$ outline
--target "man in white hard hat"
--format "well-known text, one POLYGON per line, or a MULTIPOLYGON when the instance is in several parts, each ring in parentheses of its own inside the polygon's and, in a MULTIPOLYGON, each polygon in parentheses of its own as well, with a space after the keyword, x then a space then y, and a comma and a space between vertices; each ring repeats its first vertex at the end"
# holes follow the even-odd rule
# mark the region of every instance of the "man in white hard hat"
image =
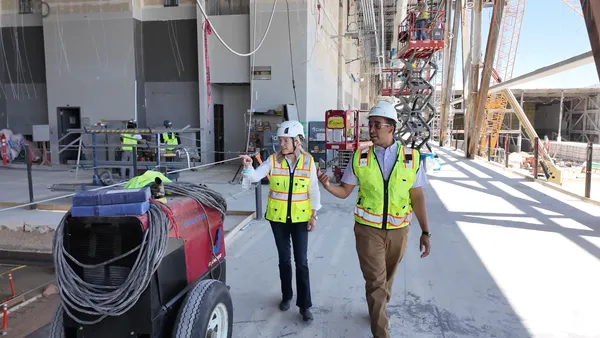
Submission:
POLYGON ((366 297, 371 321, 371 330, 374 338, 390 338, 387 304, 390 299, 394 277, 407 245, 409 226, 414 211, 422 231, 419 245, 422 259, 430 254, 430 236, 424 195, 421 187, 428 183, 424 170, 420 170, 420 151, 407 148, 394 139, 394 131, 398 122, 397 111, 390 102, 381 101, 369 111, 369 134, 374 146, 357 150, 344 172, 341 185, 337 186, 330 184, 328 175, 319 172, 319 179, 325 189, 337 197, 344 199, 350 195, 356 185, 360 185, 354 212, 356 248, 362 273, 365 280, 366 297))

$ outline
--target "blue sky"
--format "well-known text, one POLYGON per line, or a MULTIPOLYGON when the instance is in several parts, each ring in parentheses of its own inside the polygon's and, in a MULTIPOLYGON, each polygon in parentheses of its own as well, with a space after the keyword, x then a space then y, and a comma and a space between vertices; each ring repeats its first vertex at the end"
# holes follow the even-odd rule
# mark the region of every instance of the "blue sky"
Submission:
MULTIPOLYGON (((515 77, 568 58, 591 50, 589 39, 583 18, 560 0, 527 0, 523 20, 513 75, 515 77)), ((571 70, 517 86, 524 89, 540 88, 578 88, 598 85, 599 81, 597 72, 594 64, 592 63, 571 70)), ((492 10, 485 8, 482 15, 482 54, 485 50, 492 10)), ((455 70, 455 88, 462 89, 462 72, 460 67, 462 60, 461 44, 459 39, 458 45, 457 64, 455 70)))

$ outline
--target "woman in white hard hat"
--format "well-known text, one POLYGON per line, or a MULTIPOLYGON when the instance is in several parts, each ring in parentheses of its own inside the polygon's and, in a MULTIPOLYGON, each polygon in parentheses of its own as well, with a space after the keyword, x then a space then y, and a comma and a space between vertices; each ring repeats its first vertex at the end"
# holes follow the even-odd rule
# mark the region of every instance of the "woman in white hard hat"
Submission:
POLYGON ((316 225, 317 212, 321 207, 316 165, 311 155, 304 151, 301 145, 304 138, 304 127, 297 121, 286 121, 281 123, 277 131, 280 149, 277 153, 270 156, 256 170, 252 166, 252 159, 246 155, 241 155, 245 169, 245 174, 251 182, 258 182, 270 173, 270 189, 265 218, 270 221, 278 252, 282 295, 282 300, 279 306, 280 310, 285 311, 289 309, 293 294, 292 287, 292 274, 290 236, 293 242, 294 258, 296 267, 297 305, 304 321, 313 321, 313 316, 310 309, 312 307, 307 253, 308 239, 308 232, 313 231, 316 225))

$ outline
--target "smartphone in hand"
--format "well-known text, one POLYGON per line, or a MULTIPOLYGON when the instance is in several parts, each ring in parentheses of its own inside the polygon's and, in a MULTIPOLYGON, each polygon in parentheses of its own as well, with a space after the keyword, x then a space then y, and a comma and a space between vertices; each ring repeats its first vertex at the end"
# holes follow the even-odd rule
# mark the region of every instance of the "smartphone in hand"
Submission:
POLYGON ((322 172, 326 172, 327 170, 326 164, 325 160, 321 159, 319 159, 319 167, 318 167, 322 172))

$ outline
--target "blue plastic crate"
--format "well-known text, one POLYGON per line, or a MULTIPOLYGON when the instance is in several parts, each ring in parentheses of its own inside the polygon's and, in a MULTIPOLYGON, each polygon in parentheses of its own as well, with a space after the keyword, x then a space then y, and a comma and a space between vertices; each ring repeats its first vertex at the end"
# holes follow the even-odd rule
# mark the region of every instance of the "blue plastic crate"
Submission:
POLYGON ((145 188, 133 189, 115 189, 109 190, 83 191, 77 192, 73 197, 73 206, 87 206, 106 205, 125 204, 145 202, 150 198, 151 192, 149 187, 143 187, 145 188))
POLYGON ((122 216, 126 215, 131 216, 141 215, 147 212, 150 206, 149 202, 145 200, 145 202, 122 204, 103 205, 87 206, 73 206, 71 209, 71 215, 74 217, 87 217, 110 216, 122 216))

